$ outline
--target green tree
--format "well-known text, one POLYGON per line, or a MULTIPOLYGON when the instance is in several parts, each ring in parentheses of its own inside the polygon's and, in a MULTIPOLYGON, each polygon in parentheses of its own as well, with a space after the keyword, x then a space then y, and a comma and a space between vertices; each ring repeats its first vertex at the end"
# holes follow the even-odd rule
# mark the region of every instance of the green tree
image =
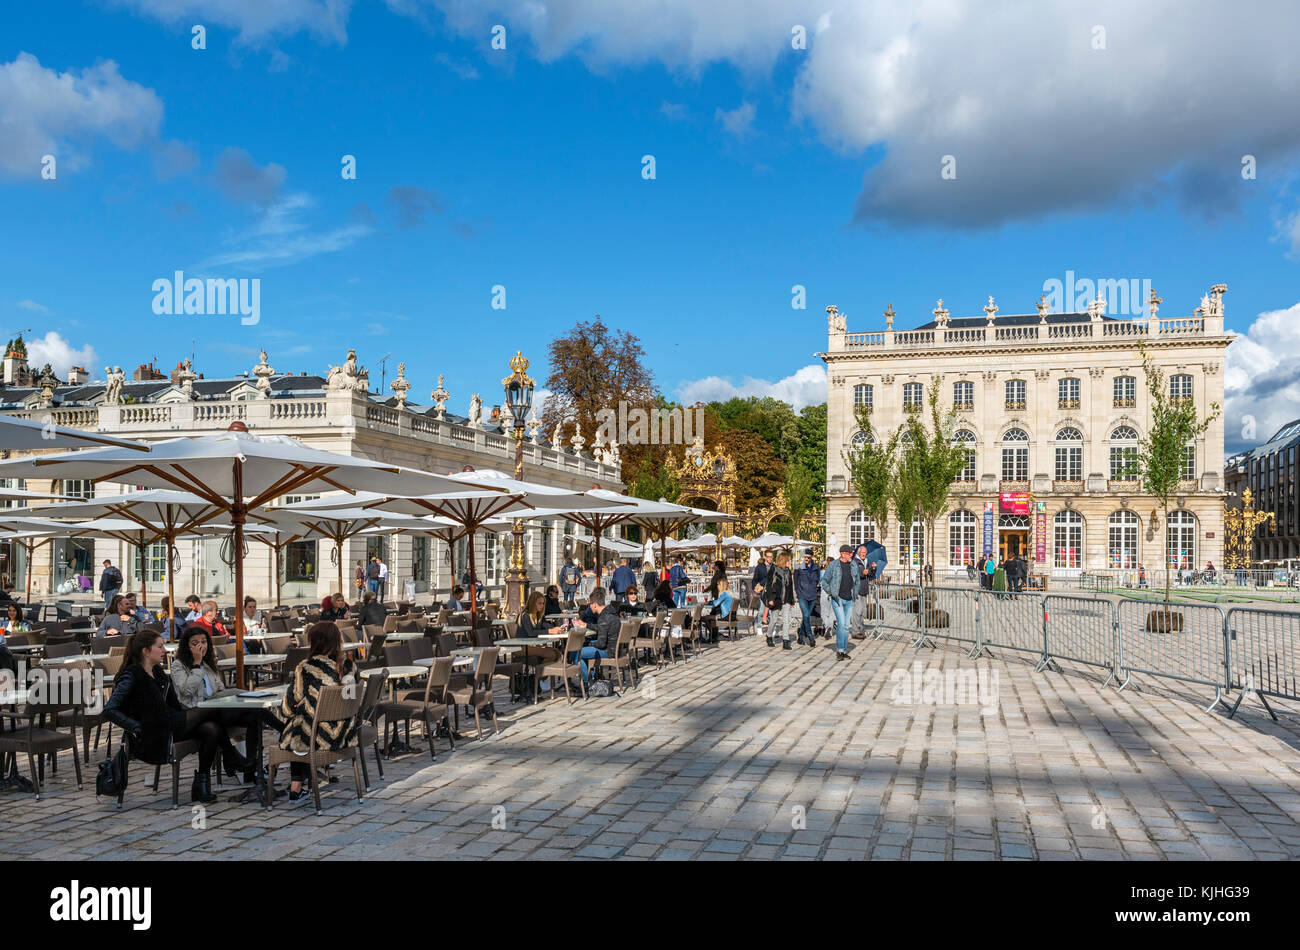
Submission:
POLYGON ((817 405, 807 406, 798 414, 798 433, 799 445, 794 457, 794 462, 812 475, 814 490, 818 496, 825 492, 827 475, 827 403, 822 403, 817 405))
POLYGON ((676 477, 650 455, 646 454, 636 469, 635 474, 627 485, 628 492, 631 496, 657 501, 661 498, 669 502, 676 502, 680 491, 680 486, 676 477))
MULTIPOLYGON (((1161 510, 1167 538, 1169 505, 1183 477, 1186 450, 1193 441, 1204 433, 1219 415, 1220 408, 1217 403, 1212 404, 1208 415, 1200 420, 1195 406, 1191 400, 1176 400, 1171 397, 1165 383, 1165 375, 1152 361, 1144 345, 1139 344, 1146 385, 1151 397, 1152 415, 1147 437, 1140 441, 1136 459, 1125 469, 1125 474, 1136 474, 1141 478, 1142 489, 1157 501, 1161 510)), ((1165 603, 1170 601, 1170 570, 1165 554, 1165 603)))
POLYGON ((815 506, 817 497, 812 474, 797 464, 788 468, 784 487, 787 508, 792 524, 792 536, 797 544, 799 525, 804 516, 815 506))
POLYGON ((920 413, 909 416, 905 424, 907 436, 902 466, 916 514, 922 522, 926 540, 925 561, 933 577, 935 524, 946 510, 953 481, 967 465, 968 451, 966 447, 953 441, 956 413, 943 414, 940 409, 940 386, 937 380, 932 383, 928 393, 929 427, 924 423, 920 413))
POLYGON ((891 505, 895 500, 896 479, 898 464, 898 447, 901 431, 897 430, 882 443, 876 440, 871 421, 870 407, 858 405, 855 409, 855 418, 859 432, 866 438, 852 444, 842 455, 848 474, 850 486, 858 496, 862 510, 875 526, 877 539, 883 543, 888 536, 889 513, 891 505))
POLYGON ((740 511, 751 511, 759 509, 770 503, 784 483, 786 476, 786 466, 775 454, 770 444, 753 432, 741 430, 723 431, 717 435, 717 445, 735 462, 737 479, 736 504, 740 511))

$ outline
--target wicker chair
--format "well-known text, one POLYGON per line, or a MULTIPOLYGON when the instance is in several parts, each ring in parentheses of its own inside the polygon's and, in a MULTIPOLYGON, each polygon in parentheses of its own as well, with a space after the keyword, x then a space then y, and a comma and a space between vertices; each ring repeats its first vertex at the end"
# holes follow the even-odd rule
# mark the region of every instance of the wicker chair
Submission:
POLYGON ((436 759, 435 749, 436 724, 446 722, 448 729, 449 746, 454 749, 454 741, 451 737, 452 696, 451 689, 452 667, 455 660, 451 657, 440 657, 435 659, 423 690, 409 692, 397 700, 379 704, 379 709, 388 721, 405 721, 409 729, 410 720, 418 718, 423 721, 431 759, 436 759))
MULTIPOLYGON (((319 782, 315 771, 338 762, 351 760, 353 767, 358 802, 365 802, 359 760, 361 747, 353 745, 334 750, 317 748, 317 739, 321 722, 344 722, 356 719, 361 708, 362 698, 354 694, 351 698, 344 696, 344 686, 332 685, 321 688, 316 705, 316 714, 313 720, 308 753, 299 753, 273 746, 268 750, 268 789, 273 789, 276 771, 281 764, 298 763, 307 765, 317 814, 322 815, 319 782)), ((275 797, 273 793, 267 795, 267 809, 272 810, 275 797)))
POLYGON ((641 619, 634 617, 621 620, 618 636, 613 654, 607 657, 597 657, 595 661, 599 670, 614 669, 618 672, 620 690, 624 688, 624 670, 629 670, 628 675, 635 686, 636 676, 633 666, 632 644, 639 631, 641 619))
MULTIPOLYGON (((569 631, 564 651, 554 660, 540 664, 536 669, 536 679, 534 683, 534 703, 538 698, 538 682, 543 678, 551 678, 560 677, 563 681, 567 701, 571 706, 573 699, 569 685, 570 676, 580 676, 581 668, 577 661, 570 662, 568 658, 582 649, 585 641, 585 630, 576 629, 569 631)), ((580 680, 582 698, 586 699, 585 682, 580 680)), ((557 696, 558 690, 551 688, 552 699, 557 696)))
POLYGON ((498 647, 483 649, 478 655, 471 682, 463 687, 449 689, 447 694, 454 702, 456 719, 454 727, 458 732, 459 706, 473 707, 479 740, 483 739, 480 714, 480 710, 486 707, 492 707, 492 718, 495 735, 499 730, 491 686, 497 661, 498 647))

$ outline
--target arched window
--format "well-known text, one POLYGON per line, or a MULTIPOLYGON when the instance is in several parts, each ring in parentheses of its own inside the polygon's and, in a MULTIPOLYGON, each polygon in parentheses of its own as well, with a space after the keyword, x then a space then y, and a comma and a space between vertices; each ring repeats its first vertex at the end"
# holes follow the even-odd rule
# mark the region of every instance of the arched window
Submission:
POLYGON ((976 452, 974 446, 976 439, 975 434, 963 428, 954 435, 953 443, 966 449, 967 466, 954 478, 958 482, 974 482, 976 478, 976 452))
POLYGON ((1069 377, 1058 380, 1058 409, 1078 409, 1080 405, 1080 382, 1078 378, 1069 377))
POLYGON ((1066 427, 1060 430, 1056 437, 1058 444, 1055 449, 1055 479, 1059 481, 1082 481, 1082 459, 1083 451, 1081 443, 1082 435, 1077 428, 1066 427))
POLYGON ((1127 510, 1113 512, 1108 519, 1108 566, 1113 569, 1127 569, 1136 568, 1138 564, 1138 552, 1139 518, 1134 512, 1127 510))
POLYGON ((1059 568, 1080 568, 1082 558, 1083 517, 1076 511, 1068 509, 1058 512, 1054 517, 1054 565, 1059 568))
POLYGON ((1003 443, 1027 443, 1023 446, 1003 446, 1002 451, 1002 481, 1026 481, 1028 477, 1029 461, 1028 437, 1024 430, 1014 427, 1003 435, 1003 443))
POLYGON ((855 433, 851 440, 851 446, 854 448, 873 443, 875 438, 865 432, 860 431, 855 433))
POLYGON ((960 567, 968 563, 974 564, 975 556, 977 518, 971 511, 959 509, 949 514, 949 564, 953 567, 960 567))
POLYGON ((1110 479, 1118 481, 1136 481, 1139 477, 1135 467, 1138 455, 1138 437, 1136 431, 1128 426, 1118 426, 1112 432, 1110 438, 1110 479))
POLYGON ((1179 509, 1169 513, 1166 525, 1166 555, 1167 565, 1170 569, 1185 570, 1195 569, 1197 563, 1196 540, 1197 523, 1195 517, 1191 512, 1179 509))
POLYGON ((848 524, 849 543, 855 547, 875 538, 874 523, 861 508, 851 513, 848 524))
POLYGON ((873 405, 873 386, 870 384, 859 384, 854 386, 854 406, 864 406, 870 409, 873 405))

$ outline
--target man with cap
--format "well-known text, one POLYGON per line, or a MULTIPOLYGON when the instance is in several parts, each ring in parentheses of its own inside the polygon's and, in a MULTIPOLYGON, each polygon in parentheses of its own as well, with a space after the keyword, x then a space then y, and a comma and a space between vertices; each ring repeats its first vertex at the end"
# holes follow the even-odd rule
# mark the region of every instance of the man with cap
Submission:
POLYGON ((795 573, 795 589, 802 615, 802 621, 799 631, 798 639, 801 644, 805 643, 814 648, 816 644, 811 618, 815 602, 819 595, 821 571, 814 559, 814 551, 809 547, 804 553, 804 563, 795 573))
POLYGON ((831 562, 822 574, 821 587, 830 597, 836 621, 836 642, 837 660, 848 660, 848 643, 850 632, 850 616, 856 591, 857 576, 852 563, 853 548, 848 543, 840 546, 838 560, 831 562))

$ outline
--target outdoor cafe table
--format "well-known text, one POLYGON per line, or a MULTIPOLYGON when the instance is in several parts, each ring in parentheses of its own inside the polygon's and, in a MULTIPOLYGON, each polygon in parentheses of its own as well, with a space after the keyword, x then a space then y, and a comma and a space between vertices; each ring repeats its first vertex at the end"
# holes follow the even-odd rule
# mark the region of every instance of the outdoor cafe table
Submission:
POLYGON ((14 653, 25 652, 33 652, 43 650, 44 644, 34 644, 30 643, 26 644, 8 646, 9 650, 14 653))
POLYGON ((385 641, 401 642, 406 641, 417 640, 426 636, 422 631, 406 631, 404 632, 392 632, 385 634, 385 641))
POLYGON ((206 708, 232 710, 273 709, 280 705, 289 684, 282 684, 255 691, 269 695, 258 697, 242 697, 239 690, 226 690, 198 703, 196 708, 206 708))
MULTIPOLYGON (((245 667, 250 668, 265 667, 284 662, 287 658, 287 654, 248 654, 243 657, 245 667)), ((217 661, 218 669, 222 671, 236 669, 236 657, 222 658, 217 661)))
MULTIPOLYGON (((453 655, 453 670, 458 668, 463 669, 472 666, 475 658, 467 653, 463 655, 453 655)), ((427 668, 431 668, 435 658, 428 657, 426 658, 417 658, 412 661, 412 665, 427 668)))
POLYGON ((395 680, 404 679, 416 676, 422 676, 428 673, 428 669, 424 666, 412 665, 392 665, 394 666, 374 667, 360 671, 360 675, 364 678, 375 674, 381 671, 386 671, 388 675, 389 699, 393 699, 395 680))
POLYGON ((109 654, 91 653, 93 654, 78 654, 69 656, 52 658, 43 658, 41 666, 62 665, 69 665, 75 663, 84 661, 103 660, 108 658, 109 654))

